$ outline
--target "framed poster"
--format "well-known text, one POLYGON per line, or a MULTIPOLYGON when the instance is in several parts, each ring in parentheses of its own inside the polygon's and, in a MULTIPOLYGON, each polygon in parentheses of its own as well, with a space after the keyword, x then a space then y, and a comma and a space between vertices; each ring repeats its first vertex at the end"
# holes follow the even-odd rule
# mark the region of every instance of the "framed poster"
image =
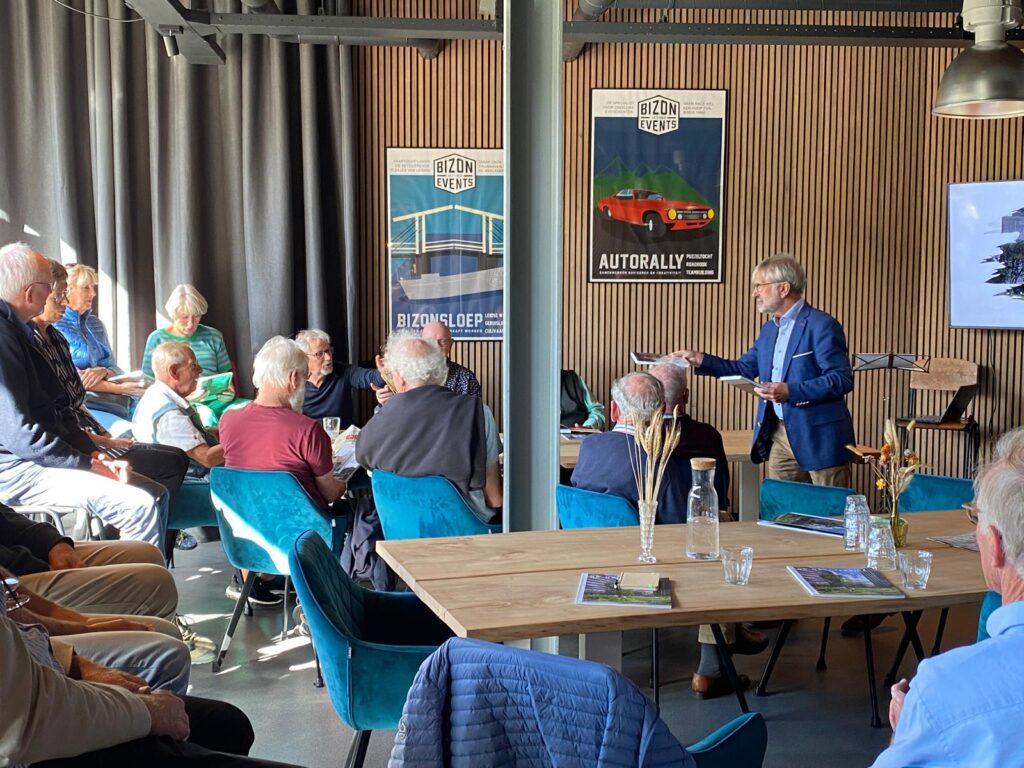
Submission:
POLYGON ((503 273, 504 239, 503 194, 503 150, 455 149, 410 149, 388 148, 386 156, 388 180, 387 230, 390 283, 389 306, 390 330, 417 330, 430 322, 444 322, 455 340, 501 340, 503 333, 503 273))
POLYGON ((591 93, 591 186, 588 279, 592 282, 722 282, 722 216, 726 97, 725 90, 656 90, 594 89, 591 93))

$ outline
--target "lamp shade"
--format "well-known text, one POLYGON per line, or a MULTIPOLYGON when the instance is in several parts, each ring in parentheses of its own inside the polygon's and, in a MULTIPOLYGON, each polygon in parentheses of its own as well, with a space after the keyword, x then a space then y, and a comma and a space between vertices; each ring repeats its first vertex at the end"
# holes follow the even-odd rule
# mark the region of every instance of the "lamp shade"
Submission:
POLYGON ((1004 42, 982 42, 962 51, 948 67, 941 80, 932 113, 943 117, 985 119, 1024 116, 1024 52, 1004 42))

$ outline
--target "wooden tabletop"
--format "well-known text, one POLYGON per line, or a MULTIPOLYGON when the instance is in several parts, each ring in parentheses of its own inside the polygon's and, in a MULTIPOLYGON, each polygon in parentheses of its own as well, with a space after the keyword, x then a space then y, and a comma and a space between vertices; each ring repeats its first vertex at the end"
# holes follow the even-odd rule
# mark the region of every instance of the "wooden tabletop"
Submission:
POLYGON ((379 542, 378 551, 425 603, 460 636, 502 640, 716 622, 853 615, 894 610, 912 610, 980 601, 986 590, 977 553, 924 540, 929 534, 959 534, 972 528, 961 510, 910 515, 910 546, 930 549, 935 556, 928 588, 899 601, 810 597, 785 569, 786 565, 821 565, 853 567, 865 564, 863 553, 845 553, 839 540, 810 534, 790 533, 748 522, 722 525, 722 544, 743 543, 754 547, 755 557, 750 583, 743 588, 725 584, 719 562, 693 562, 681 554, 685 526, 659 526, 655 535, 656 566, 641 566, 634 561, 638 546, 636 528, 516 533, 445 539, 379 542), (581 571, 612 572, 624 569, 655 570, 672 580, 673 606, 672 610, 578 606, 573 602, 581 571))
MULTIPOLYGON (((731 462, 750 461, 752 434, 751 430, 729 430, 721 432, 726 458, 731 462)), ((575 467, 578 460, 581 442, 586 439, 586 435, 580 440, 568 439, 564 436, 560 436, 560 464, 563 468, 570 469, 575 467)))

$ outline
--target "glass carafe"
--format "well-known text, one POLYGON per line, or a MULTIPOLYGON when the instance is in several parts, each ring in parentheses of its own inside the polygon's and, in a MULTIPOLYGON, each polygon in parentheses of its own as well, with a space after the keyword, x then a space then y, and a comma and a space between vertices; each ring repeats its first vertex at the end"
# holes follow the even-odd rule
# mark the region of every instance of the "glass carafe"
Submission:
POLYGON ((688 496, 687 511, 687 557, 700 560, 716 560, 719 556, 719 506, 717 493, 714 487, 715 460, 710 458, 692 458, 691 465, 693 484, 688 496))

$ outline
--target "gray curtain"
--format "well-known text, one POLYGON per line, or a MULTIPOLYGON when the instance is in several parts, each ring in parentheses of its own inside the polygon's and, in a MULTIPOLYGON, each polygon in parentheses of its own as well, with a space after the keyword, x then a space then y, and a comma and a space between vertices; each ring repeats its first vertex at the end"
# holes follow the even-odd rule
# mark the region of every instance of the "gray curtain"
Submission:
MULTIPOLYGON (((247 387, 253 354, 267 338, 314 325, 332 334, 339 360, 356 354, 357 244, 354 213, 355 177, 351 63, 348 48, 288 44, 257 36, 234 36, 219 40, 228 57, 224 67, 190 65, 182 57, 168 58, 160 37, 143 23, 116 23, 82 16, 46 0, 0 0, 0 244, 23 239, 51 257, 91 264, 102 273, 96 311, 106 323, 122 366, 139 367, 143 346, 173 285, 193 282, 211 303, 204 322, 221 330, 247 387)), ((81 10, 119 18, 135 17, 120 0, 71 0, 81 10)), ((286 12, 315 13, 314 0, 278 0, 286 12)), ((242 12, 237 0, 211 3, 216 12, 242 12)))

